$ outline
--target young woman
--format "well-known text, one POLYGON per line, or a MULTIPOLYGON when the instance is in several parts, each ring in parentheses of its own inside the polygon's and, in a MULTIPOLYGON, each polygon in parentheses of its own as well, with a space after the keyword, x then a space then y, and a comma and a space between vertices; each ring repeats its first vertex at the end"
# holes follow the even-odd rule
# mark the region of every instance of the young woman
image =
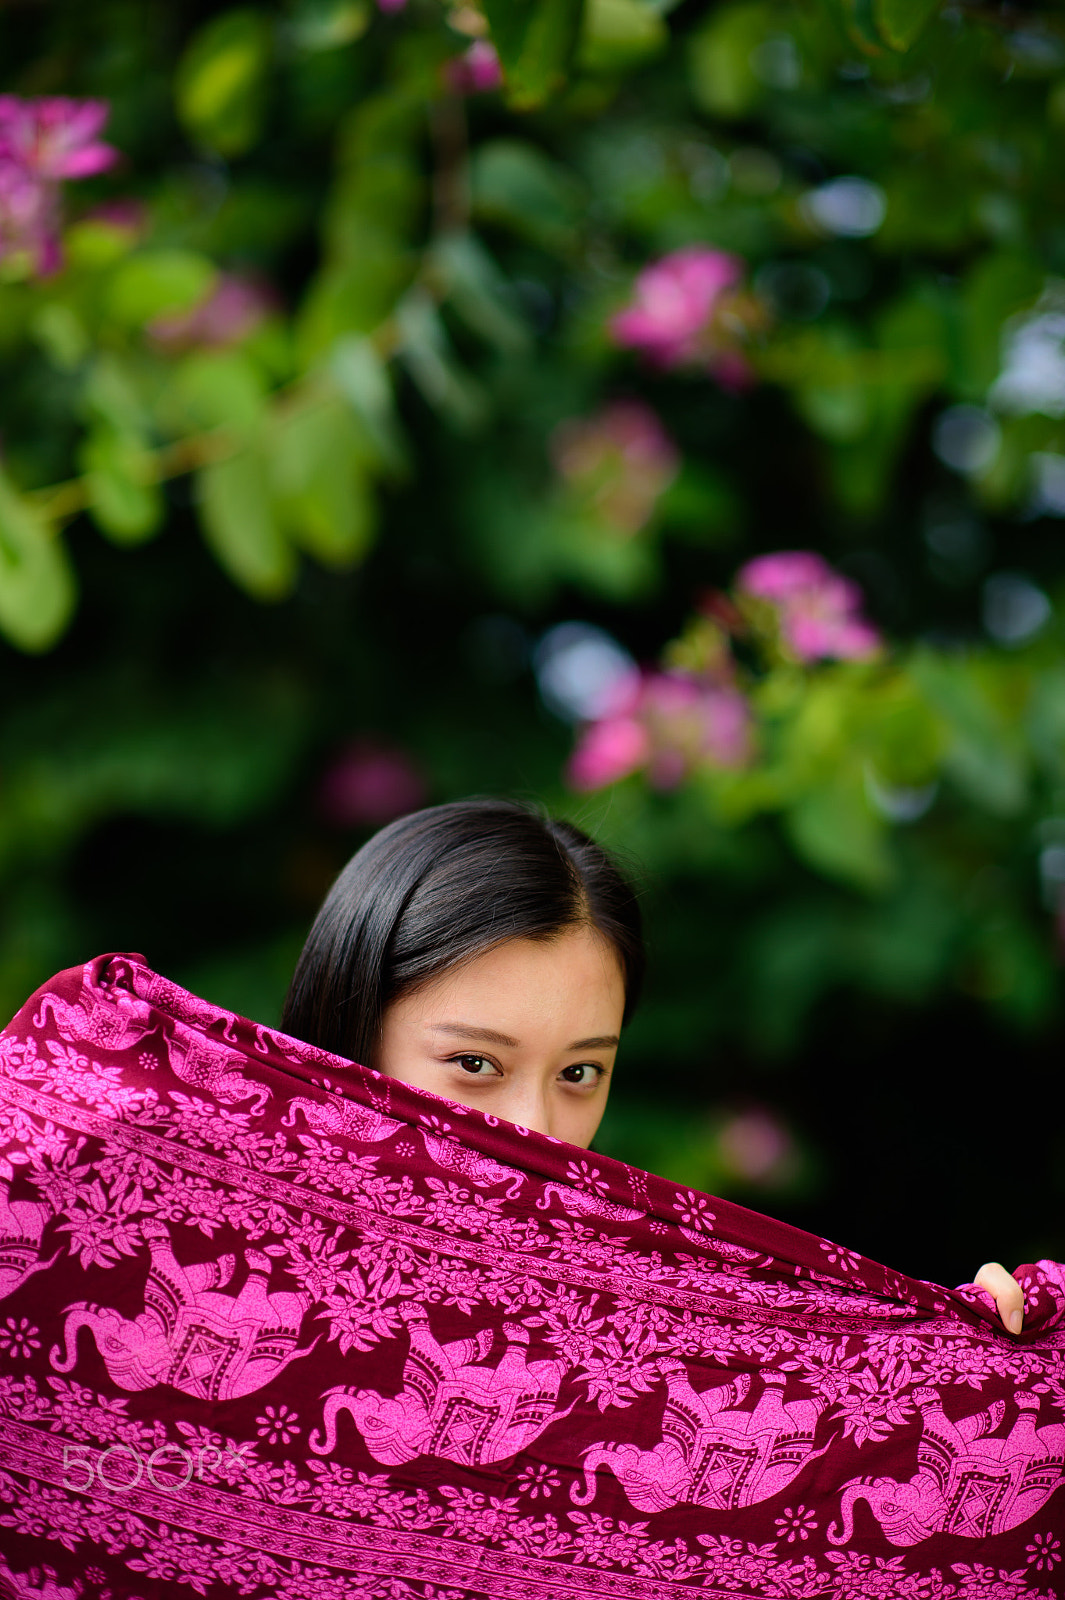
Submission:
MULTIPOLYGON (((621 1031, 637 1004, 645 960, 637 895, 605 851, 579 829, 501 800, 478 800, 433 807, 401 818, 374 835, 341 872, 315 920, 293 977, 282 1020, 285 1033, 460 1104, 587 1150, 605 1112, 621 1031)), ((1021 1330, 1024 1295, 1001 1264, 987 1263, 974 1280, 995 1298, 1004 1325, 1015 1334, 1021 1330)))

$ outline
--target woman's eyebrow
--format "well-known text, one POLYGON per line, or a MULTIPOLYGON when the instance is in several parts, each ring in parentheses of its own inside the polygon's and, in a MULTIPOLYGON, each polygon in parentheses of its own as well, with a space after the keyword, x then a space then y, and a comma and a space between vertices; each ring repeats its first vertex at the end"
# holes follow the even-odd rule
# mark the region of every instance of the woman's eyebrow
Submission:
POLYGON ((519 1041, 510 1036, 488 1028, 466 1023, 457 1022, 433 1025, 432 1031, 450 1034, 455 1037, 473 1041, 484 1041, 507 1047, 518 1048, 519 1041))
MULTIPOLYGON (((460 1039, 493 1043, 505 1047, 518 1048, 521 1042, 510 1036, 489 1028, 464 1022, 434 1024, 431 1031, 448 1034, 460 1039)), ((585 1049, 604 1049, 617 1047, 620 1041, 618 1035, 603 1035, 590 1037, 573 1042, 568 1048, 570 1052, 585 1049)))

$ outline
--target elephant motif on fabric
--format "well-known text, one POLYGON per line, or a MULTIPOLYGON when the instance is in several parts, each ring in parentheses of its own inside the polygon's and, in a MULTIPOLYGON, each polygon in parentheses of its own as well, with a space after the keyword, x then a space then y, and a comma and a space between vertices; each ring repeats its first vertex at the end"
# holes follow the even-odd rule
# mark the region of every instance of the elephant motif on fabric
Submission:
POLYGON ((190 1035, 186 1038, 178 1036, 169 1041, 168 1056, 170 1064, 177 1077, 191 1086, 205 1090, 222 1104, 233 1105, 254 1097, 254 1103, 250 1109, 250 1115, 259 1115, 272 1094, 269 1087, 244 1076, 233 1064, 246 1058, 217 1040, 190 1035))
POLYGON ((557 1197, 565 1210, 571 1215, 593 1216, 612 1221, 636 1221, 644 1215, 643 1211, 623 1206, 582 1189, 550 1183, 545 1185, 543 1194, 536 1202, 538 1209, 549 1209, 552 1197, 557 1197))
POLYGON ((288 1102, 289 1109, 281 1124, 288 1129, 296 1125, 297 1112, 302 1112, 307 1124, 313 1131, 323 1134, 338 1134, 366 1142, 380 1142, 399 1130, 403 1125, 397 1121, 347 1099, 337 1096, 324 1102, 315 1101, 305 1097, 294 1097, 288 1102))
MULTIPOLYGON (((154 973, 152 979, 147 986, 147 997, 154 1006, 179 1022, 205 1032, 217 1024, 220 1013, 208 1003, 182 989, 172 981, 154 973)), ((221 1034, 223 1040, 239 1047, 240 1041, 237 1018, 227 1015, 221 1034)))
POLYGON ((643 1512, 659 1512, 684 1503, 722 1511, 753 1505, 787 1488, 810 1461, 825 1452, 813 1448, 814 1433, 825 1403, 812 1399, 784 1400, 785 1375, 769 1371, 762 1376, 763 1389, 753 1410, 738 1409, 752 1386, 748 1375, 702 1393, 693 1390, 681 1362, 670 1360, 659 1363, 667 1378, 668 1397, 663 1418, 663 1439, 649 1451, 630 1443, 592 1445, 584 1459, 584 1488, 574 1484, 571 1497, 577 1504, 588 1505, 596 1495, 595 1473, 602 1467, 614 1473, 633 1506, 643 1512))
POLYGON ((424 1454, 468 1465, 486 1465, 507 1459, 529 1445, 560 1414, 555 1403, 566 1366, 560 1359, 527 1360, 529 1334, 517 1324, 503 1324, 507 1347, 496 1367, 480 1366, 494 1344, 491 1330, 441 1346, 432 1334, 425 1312, 413 1307, 406 1315, 410 1326, 410 1349, 404 1368, 402 1391, 392 1398, 372 1390, 332 1389, 325 1400, 322 1434, 312 1433, 309 1444, 318 1455, 332 1452, 336 1445, 336 1417, 341 1410, 349 1411, 373 1459, 384 1465, 400 1465, 424 1454))
POLYGON ((45 993, 41 999, 40 1008, 33 1018, 34 1029, 45 1029, 49 1010, 56 1030, 67 1043, 91 1045, 105 1051, 122 1050, 138 1043, 159 1024, 151 1006, 143 1001, 133 1001, 128 1007, 121 1009, 70 1002, 57 994, 45 993))
POLYGON ((524 1176, 459 1142, 455 1138, 442 1137, 423 1130, 422 1135, 428 1156, 437 1165, 464 1178, 476 1185, 488 1187, 503 1181, 508 1181, 507 1199, 515 1200, 524 1183, 524 1176))
POLYGON ((63 1352, 55 1345, 50 1352, 53 1368, 66 1373, 76 1366, 78 1330, 89 1327, 113 1383, 130 1392, 165 1384, 201 1399, 228 1400, 261 1389, 294 1360, 310 1354, 321 1335, 303 1350, 296 1347, 302 1321, 311 1297, 301 1292, 267 1292, 271 1259, 256 1249, 245 1250, 249 1274, 238 1295, 219 1292, 233 1276, 237 1258, 230 1252, 215 1260, 182 1267, 173 1254, 166 1229, 156 1222, 143 1225, 152 1253, 145 1290, 145 1310, 131 1321, 109 1307, 80 1302, 66 1308, 63 1352))
POLYGON ((58 1257, 58 1251, 48 1260, 41 1260, 40 1246, 44 1230, 53 1213, 49 1206, 39 1201, 10 1199, 10 1186, 0 1178, 0 1300, 17 1290, 33 1273, 51 1266, 58 1257))
POLYGON ((911 1546, 941 1532, 972 1538, 986 1538, 1019 1525, 1036 1515, 1065 1478, 1065 1424, 1055 1423, 1037 1428, 1038 1396, 1020 1391, 1012 1397, 1018 1413, 1005 1437, 989 1437, 1001 1426, 1007 1407, 1001 1399, 983 1411, 954 1422, 946 1417, 938 1392, 920 1389, 913 1397, 921 1408, 923 1432, 918 1449, 918 1471, 905 1483, 886 1477, 851 1480, 842 1493, 840 1532, 834 1524, 827 1532, 832 1544, 846 1544, 853 1538, 853 1510, 857 1501, 866 1500, 889 1542, 897 1546, 911 1546))
MULTIPOLYGON (((223 1042, 182 1029, 167 1042, 168 1058, 174 1073, 184 1082, 207 1091, 223 1104, 234 1104, 254 1097, 253 1114, 259 1114, 272 1093, 268 1087, 247 1078, 233 1066, 246 1058, 223 1042)), ((95 1046, 104 1051, 122 1050, 137 1044, 156 1029, 159 1022, 151 1004, 135 1000, 123 1011, 71 1003, 58 996, 46 992, 34 1020, 35 1028, 44 1028, 49 1010, 60 1037, 71 1043, 95 1046)), ((209 1017, 210 1008, 203 1007, 209 1017)))

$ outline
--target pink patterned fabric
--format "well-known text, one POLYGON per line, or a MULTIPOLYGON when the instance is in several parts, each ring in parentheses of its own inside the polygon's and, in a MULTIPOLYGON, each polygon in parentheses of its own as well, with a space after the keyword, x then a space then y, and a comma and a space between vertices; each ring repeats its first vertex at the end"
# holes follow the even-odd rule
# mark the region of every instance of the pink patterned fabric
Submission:
POLYGON ((985 1296, 909 1280, 828 1241, 385 1079, 194 999, 133 956, 105 956, 52 979, 0 1036, 0 1593, 60 1600, 219 1600, 562 1600, 566 1597, 986 1600, 1061 1597, 1065 1458, 1065 1275, 1051 1262, 1021 1269, 1029 1313, 1021 1340, 1002 1333, 985 1296))

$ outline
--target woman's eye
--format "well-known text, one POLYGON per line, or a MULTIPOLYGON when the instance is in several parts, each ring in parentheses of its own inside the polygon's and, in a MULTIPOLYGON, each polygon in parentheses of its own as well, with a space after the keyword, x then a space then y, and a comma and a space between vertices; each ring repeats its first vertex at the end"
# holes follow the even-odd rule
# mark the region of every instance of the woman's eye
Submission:
POLYGON ((598 1081, 603 1075, 603 1069, 593 1064, 584 1063, 569 1066, 562 1070, 560 1077, 568 1083, 586 1086, 598 1081))
POLYGON ((474 1055, 464 1055, 452 1059, 465 1071, 471 1075, 484 1077, 497 1075, 497 1070, 494 1064, 486 1057, 474 1055))

